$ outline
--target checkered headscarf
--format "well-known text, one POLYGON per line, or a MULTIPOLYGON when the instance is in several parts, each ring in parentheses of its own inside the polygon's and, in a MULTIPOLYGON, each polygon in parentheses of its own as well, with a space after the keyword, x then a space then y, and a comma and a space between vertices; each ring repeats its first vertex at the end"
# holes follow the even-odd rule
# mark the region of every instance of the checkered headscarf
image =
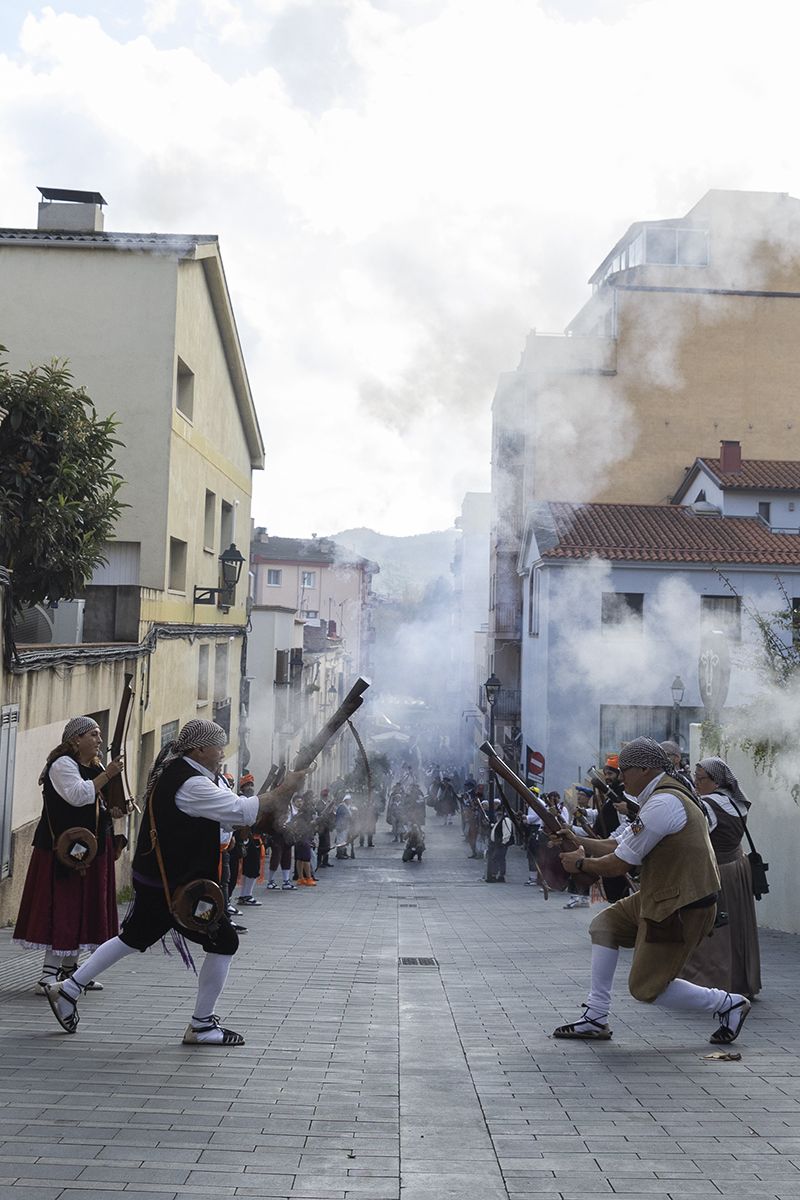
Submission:
POLYGON ((147 792, 149 793, 157 782, 163 771, 171 762, 187 753, 191 749, 213 746, 224 747, 229 739, 224 729, 213 721, 199 719, 192 719, 183 726, 175 740, 165 746, 158 755, 149 774, 147 782, 147 792))
POLYGON ((727 792, 735 802, 742 804, 745 808, 749 808, 751 803, 739 787, 738 781, 726 763, 721 758, 712 756, 701 760, 698 764, 722 791, 727 792))
POLYGON ((62 744, 70 741, 74 738, 82 736, 91 730, 97 728, 97 723, 93 718, 86 716, 79 716, 69 720, 65 726, 62 733, 62 744))
POLYGON ((671 761, 659 743, 650 738, 642 737, 633 740, 623 747, 619 754, 619 769, 623 771, 632 767, 637 767, 647 770, 657 770, 662 772, 671 773, 673 768, 671 761))

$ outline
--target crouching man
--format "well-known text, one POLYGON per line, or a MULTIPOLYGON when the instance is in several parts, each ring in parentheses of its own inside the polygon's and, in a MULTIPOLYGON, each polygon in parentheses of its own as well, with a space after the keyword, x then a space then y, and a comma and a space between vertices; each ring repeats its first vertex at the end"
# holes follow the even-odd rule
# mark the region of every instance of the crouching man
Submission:
MULTIPOLYGON (((244 1045, 243 1036, 222 1026, 215 1010, 238 946, 238 936, 222 903, 215 919, 199 932, 179 922, 175 914, 178 890, 191 884, 219 883, 220 828, 279 829, 286 817, 289 801, 305 776, 303 772, 289 772, 279 787, 260 796, 237 795, 219 774, 227 738, 225 730, 214 722, 190 720, 157 758, 149 777, 145 807, 132 866, 134 901, 118 935, 97 948, 69 979, 49 985, 46 993, 54 1014, 67 1033, 76 1033, 78 1022, 77 1001, 90 982, 126 956, 147 950, 172 930, 177 936, 198 944, 206 952, 199 974, 194 1010, 183 1039, 186 1045, 244 1045)), ((214 905, 203 902, 203 910, 208 912, 214 905)))
POLYGON ((612 904, 592 921, 591 987, 582 1018, 556 1028, 553 1037, 605 1041, 613 1035, 608 1023, 613 981, 620 947, 634 948, 628 988, 635 999, 666 1008, 708 1014, 719 1022, 709 1041, 727 1045, 737 1038, 752 1007, 745 996, 719 989, 701 987, 680 978, 681 969, 695 948, 713 929, 720 881, 704 815, 683 783, 672 775, 672 763, 658 743, 646 737, 628 743, 619 754, 619 767, 626 793, 638 799, 639 814, 610 838, 603 840, 573 835, 580 848, 562 853, 561 860, 567 872, 607 878, 624 875, 633 866, 640 866, 640 890, 612 904))

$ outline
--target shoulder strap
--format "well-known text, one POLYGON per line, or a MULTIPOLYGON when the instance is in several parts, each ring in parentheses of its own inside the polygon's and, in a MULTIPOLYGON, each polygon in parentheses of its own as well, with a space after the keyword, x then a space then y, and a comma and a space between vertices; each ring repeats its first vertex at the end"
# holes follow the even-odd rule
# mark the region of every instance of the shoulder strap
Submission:
POLYGON ((745 836, 750 846, 751 852, 756 853, 756 849, 750 834, 745 817, 742 814, 735 800, 729 795, 728 797, 738 816, 741 822, 745 836))

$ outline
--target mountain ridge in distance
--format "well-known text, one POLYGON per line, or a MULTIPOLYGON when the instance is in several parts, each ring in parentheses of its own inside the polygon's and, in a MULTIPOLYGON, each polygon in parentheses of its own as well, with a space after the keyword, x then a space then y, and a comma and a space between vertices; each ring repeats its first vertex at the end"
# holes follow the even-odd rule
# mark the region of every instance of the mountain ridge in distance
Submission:
POLYGON ((373 589, 378 595, 412 599, 420 597, 429 584, 442 577, 450 584, 452 580, 451 566, 459 532, 456 528, 413 535, 399 536, 381 534, 366 527, 357 527, 328 535, 334 541, 361 556, 377 563, 381 568, 380 572, 373 580, 373 589))

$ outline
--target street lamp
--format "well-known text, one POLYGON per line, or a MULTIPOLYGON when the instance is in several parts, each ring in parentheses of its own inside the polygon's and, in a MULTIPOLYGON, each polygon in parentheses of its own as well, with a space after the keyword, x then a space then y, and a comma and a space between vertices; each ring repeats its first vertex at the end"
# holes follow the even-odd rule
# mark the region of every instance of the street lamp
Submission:
MULTIPOLYGON (((502 686, 500 680, 493 671, 484 684, 484 690, 487 703, 489 707, 490 725, 489 741, 493 748, 495 740, 495 704, 502 686)), ((489 782, 489 800, 490 818, 494 818, 494 803, 495 787, 494 774, 490 771, 489 782)))
POLYGON ((679 734, 680 724, 680 708, 685 692, 685 686, 680 676, 676 675, 673 680, 671 687, 673 702, 673 740, 680 745, 680 738, 679 734))
POLYGON ((221 580, 221 586, 214 588, 204 588, 195 586, 193 590, 193 604, 217 604, 226 613, 233 604, 236 587, 240 579, 243 565, 246 561, 233 542, 229 547, 219 556, 221 580))

